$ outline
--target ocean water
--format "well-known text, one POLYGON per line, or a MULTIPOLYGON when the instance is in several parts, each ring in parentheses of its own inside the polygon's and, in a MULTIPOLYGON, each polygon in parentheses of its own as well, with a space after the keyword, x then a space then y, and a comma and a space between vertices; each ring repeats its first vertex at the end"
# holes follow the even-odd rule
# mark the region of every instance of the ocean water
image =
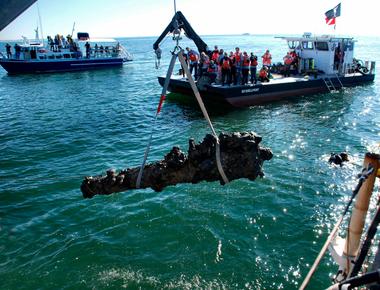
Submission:
MULTIPOLYGON (((174 42, 168 37, 162 46, 164 54, 161 69, 155 69, 152 47, 155 38, 124 38, 119 40, 134 56, 135 60, 120 68, 70 73, 10 76, 0 67, 0 289, 295 289, 299 287, 343 208, 354 186, 365 152, 376 148, 380 139, 380 84, 378 76, 372 84, 346 89, 341 92, 302 97, 292 101, 240 109, 208 107, 213 124, 218 132, 255 131, 263 137, 262 145, 272 149, 275 157, 264 165, 265 178, 254 181, 238 180, 222 187, 217 183, 184 184, 170 187, 159 193, 149 189, 126 192, 84 200, 79 189, 83 176, 102 174, 109 168, 121 169, 140 165, 161 91, 156 76, 165 74, 174 42), (342 168, 329 165, 327 161, 331 152, 345 151, 349 153, 351 161, 342 168)), ((154 130, 150 161, 161 159, 175 144, 186 151, 189 137, 199 141, 210 131, 196 104, 180 96, 171 95, 166 102, 154 130)), ((260 55, 269 47, 275 60, 280 62, 287 49, 286 44, 270 35, 250 36, 208 36, 203 39, 211 46, 215 45, 230 50, 237 46, 260 55)), ((377 75, 380 67, 380 39, 359 37, 356 47, 357 58, 377 61, 377 75)), ((326 255, 311 282, 309 289, 320 289, 328 287, 337 268, 326 255)), ((181 46, 191 46, 190 42, 183 40, 181 46)))

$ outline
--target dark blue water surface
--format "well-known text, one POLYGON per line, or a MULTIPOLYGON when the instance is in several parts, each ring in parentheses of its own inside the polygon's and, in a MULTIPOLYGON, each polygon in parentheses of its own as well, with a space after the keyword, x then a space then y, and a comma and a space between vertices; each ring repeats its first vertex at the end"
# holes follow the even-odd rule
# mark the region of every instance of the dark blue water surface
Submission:
MULTIPOLYGON (((214 183, 186 184, 170 187, 159 193, 149 189, 96 197, 90 200, 83 200, 79 187, 84 176, 101 174, 110 168, 121 169, 140 165, 161 91, 156 77, 165 73, 174 43, 169 37, 163 45, 163 66, 158 70, 154 69, 153 38, 126 38, 120 40, 134 56, 134 61, 114 69, 69 73, 11 76, 0 68, 0 289, 118 289, 122 288, 187 289, 295 289, 299 286, 329 233, 355 183, 355 174, 359 171, 364 153, 377 147, 380 137, 380 85, 378 78, 371 84, 343 90, 337 93, 315 95, 285 102, 236 110, 209 107, 210 115, 217 131, 255 131, 263 137, 262 145, 272 148, 275 157, 264 165, 265 178, 254 181, 238 180, 224 186, 214 183), (329 166, 327 160, 331 152, 348 150, 352 162, 341 168, 329 166)), ((169 96, 154 130, 150 161, 161 159, 175 144, 187 151, 188 137, 200 141, 209 130, 197 106, 169 96)), ((205 36, 206 43, 230 50, 237 46, 261 55, 267 47, 271 50, 275 61, 281 61, 287 49, 286 44, 272 36, 254 36, 205 36)), ((379 38, 358 38, 356 53, 359 58, 377 61, 379 74, 380 62, 379 38)), ((330 285, 330 277, 338 269, 326 255, 309 288, 320 289, 330 285)), ((185 41, 182 46, 192 45, 185 41)))

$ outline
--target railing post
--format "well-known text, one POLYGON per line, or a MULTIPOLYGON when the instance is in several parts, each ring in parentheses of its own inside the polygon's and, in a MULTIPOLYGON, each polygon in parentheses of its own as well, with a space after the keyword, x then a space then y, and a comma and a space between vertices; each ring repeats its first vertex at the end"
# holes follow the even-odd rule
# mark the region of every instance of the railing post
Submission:
MULTIPOLYGON (((361 237, 364 226, 365 220, 369 205, 374 185, 377 172, 379 168, 379 162, 380 156, 376 154, 370 153, 366 153, 363 165, 363 168, 366 168, 371 165, 374 169, 374 173, 369 176, 364 182, 361 187, 358 193, 355 204, 353 208, 348 230, 345 244, 344 249, 344 255, 351 260, 352 258, 356 257, 359 248, 360 242, 361 237)), ((349 273, 350 269, 345 269, 347 274, 349 273)))

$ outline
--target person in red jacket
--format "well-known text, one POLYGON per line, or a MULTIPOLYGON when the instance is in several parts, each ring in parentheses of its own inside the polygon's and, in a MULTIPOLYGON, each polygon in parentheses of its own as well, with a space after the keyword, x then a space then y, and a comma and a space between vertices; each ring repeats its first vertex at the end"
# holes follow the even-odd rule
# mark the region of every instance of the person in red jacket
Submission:
POLYGON ((251 52, 250 59, 250 78, 251 84, 255 84, 257 83, 257 79, 256 77, 258 61, 257 60, 257 56, 252 53, 251 52))
POLYGON ((231 76, 230 81, 235 85, 237 85, 238 80, 237 75, 237 70, 236 59, 235 55, 231 50, 229 57, 231 66, 231 70, 230 75, 231 76))
POLYGON ((259 80, 262 82, 269 82, 268 72, 268 68, 265 66, 263 66, 259 73, 259 80))
POLYGON ((250 66, 250 60, 248 55, 246 51, 244 51, 242 57, 241 65, 242 67, 242 85, 244 85, 248 83, 248 78, 250 66))
POLYGON ((221 67, 222 75, 222 85, 224 86, 225 83, 230 84, 231 69, 232 63, 231 65, 231 61, 227 54, 228 53, 224 53, 224 57, 222 59, 220 63, 221 67))
POLYGON ((267 49, 265 53, 262 56, 262 62, 263 66, 267 67, 268 69, 268 77, 270 74, 270 70, 272 62, 272 57, 269 50, 267 49))
POLYGON ((217 62, 219 57, 219 53, 218 46, 216 46, 215 45, 214 50, 211 55, 211 60, 214 60, 212 61, 217 62))
POLYGON ((236 68, 236 81, 234 81, 234 85, 241 82, 242 66, 242 54, 239 47, 237 47, 235 48, 234 59, 234 64, 236 68))
POLYGON ((214 83, 216 79, 218 72, 218 65, 212 60, 211 60, 208 66, 207 71, 207 75, 210 77, 211 83, 214 83))
POLYGON ((194 68, 194 78, 197 79, 198 75, 198 68, 199 54, 195 51, 187 47, 186 49, 188 53, 188 58, 190 65, 190 73, 192 74, 194 68))
POLYGON ((284 73, 284 77, 290 76, 290 67, 293 62, 293 59, 289 51, 284 57, 284 59, 283 57, 285 69, 284 73))

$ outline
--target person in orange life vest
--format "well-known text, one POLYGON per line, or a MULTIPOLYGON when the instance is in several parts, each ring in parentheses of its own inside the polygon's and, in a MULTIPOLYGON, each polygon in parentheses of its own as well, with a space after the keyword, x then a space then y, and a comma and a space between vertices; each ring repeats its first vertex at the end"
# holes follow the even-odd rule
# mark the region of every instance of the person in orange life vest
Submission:
POLYGON ((239 47, 236 47, 235 50, 234 56, 235 60, 236 72, 236 83, 234 84, 240 83, 241 76, 242 58, 242 54, 239 47))
POLYGON ((291 64, 296 65, 298 61, 298 56, 294 49, 293 48, 290 52, 290 54, 293 60, 293 63, 291 64))
POLYGON ((269 82, 268 72, 268 68, 265 66, 263 66, 259 73, 259 80, 262 82, 269 82))
POLYGON ((230 77, 231 75, 230 81, 235 85, 237 85, 237 74, 236 59, 234 53, 231 51, 229 55, 229 57, 231 64, 231 70, 230 77))
POLYGON ((222 78, 222 85, 226 84, 224 83, 230 84, 231 67, 232 67, 231 61, 226 52, 225 54, 224 52, 224 56, 221 61, 220 66, 221 64, 222 78))
POLYGON ((291 68, 294 73, 297 73, 298 71, 298 64, 299 60, 298 62, 299 57, 293 48, 290 53, 291 57, 292 57, 293 61, 291 65, 292 66, 294 67, 292 68, 291 68))
POLYGON ((191 75, 194 68, 194 78, 197 78, 198 74, 198 66, 199 54, 195 51, 191 49, 191 51, 189 47, 186 47, 186 51, 188 52, 188 57, 190 65, 190 73, 191 75))
POLYGON ((262 56, 262 65, 267 67, 268 69, 268 77, 270 74, 270 69, 272 61, 272 57, 269 51, 270 50, 266 50, 266 51, 262 56))
POLYGON ((200 72, 199 77, 201 77, 205 72, 206 74, 210 61, 209 56, 204 52, 202 52, 200 58, 200 72))
POLYGON ((250 60, 248 55, 246 51, 244 51, 242 57, 241 66, 242 64, 242 85, 244 85, 248 83, 248 78, 250 66, 250 60))
POLYGON ((214 62, 218 61, 219 55, 219 53, 218 46, 216 46, 215 45, 214 50, 211 55, 211 60, 215 61, 214 62))
POLYGON ((210 77, 211 83, 215 82, 218 72, 218 65, 212 60, 211 60, 208 66, 207 71, 207 75, 210 77))
POLYGON ((255 84, 257 83, 257 79, 256 77, 258 61, 257 60, 257 56, 252 53, 250 55, 250 78, 251 84, 255 84))
POLYGON ((285 68, 284 73, 284 77, 290 76, 290 67, 293 62, 293 58, 291 56, 289 51, 284 57, 283 59, 284 61, 285 68))

